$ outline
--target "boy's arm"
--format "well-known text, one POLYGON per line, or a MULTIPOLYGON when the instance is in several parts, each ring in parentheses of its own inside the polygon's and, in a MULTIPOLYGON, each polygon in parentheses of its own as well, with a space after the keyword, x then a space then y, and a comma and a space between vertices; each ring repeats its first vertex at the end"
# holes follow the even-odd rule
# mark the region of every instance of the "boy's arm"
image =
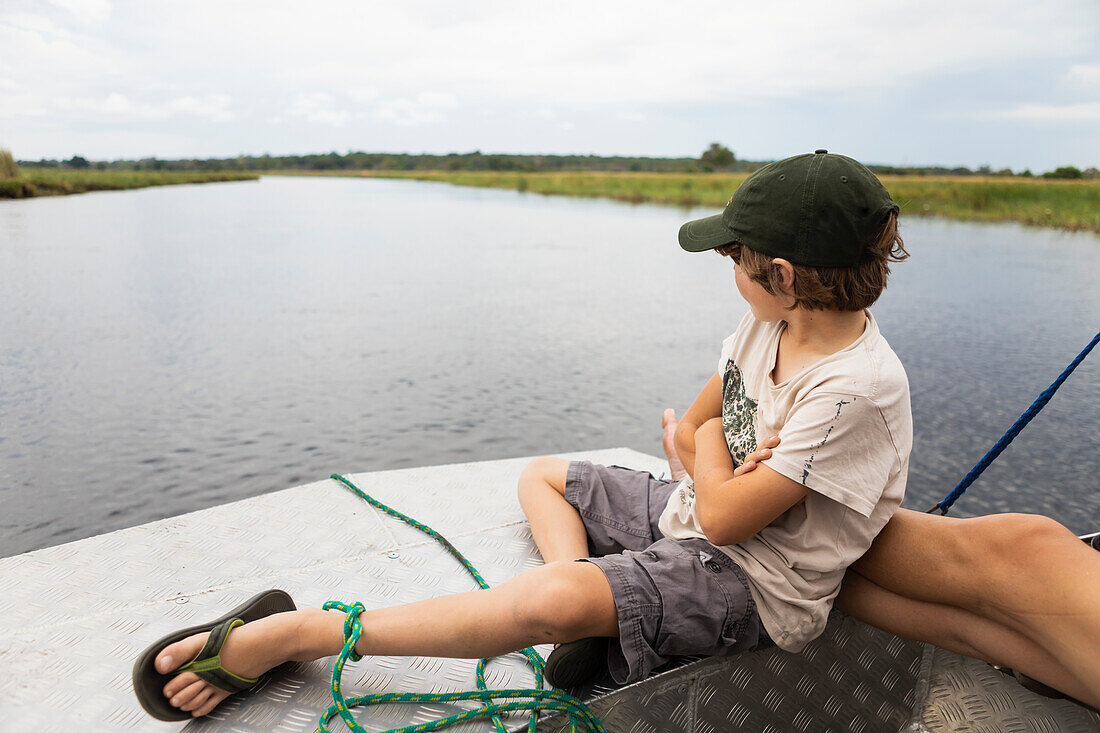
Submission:
POLYGON ((722 378, 717 372, 712 375, 688 410, 681 419, 677 428, 674 441, 677 454, 689 475, 695 479, 696 447, 696 431, 710 419, 717 418, 721 423, 722 405, 722 378))
POLYGON ((759 469, 735 477, 733 463, 725 439, 720 416, 706 421, 694 436, 694 484, 696 516, 708 541, 715 545, 730 545, 744 542, 765 527, 790 508, 805 499, 809 492, 808 488, 761 464, 759 469))

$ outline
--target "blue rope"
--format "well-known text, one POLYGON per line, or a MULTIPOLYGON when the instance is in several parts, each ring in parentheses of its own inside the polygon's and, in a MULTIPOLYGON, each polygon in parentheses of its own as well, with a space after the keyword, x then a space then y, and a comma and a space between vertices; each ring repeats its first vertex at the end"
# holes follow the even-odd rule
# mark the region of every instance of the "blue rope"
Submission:
POLYGON ((1019 433, 1045 406, 1064 381, 1084 359, 1100 340, 1100 331, 1050 386, 1040 394, 1034 402, 960 482, 944 499, 928 510, 928 514, 940 509, 941 515, 946 515, 951 506, 1012 441, 1019 433))

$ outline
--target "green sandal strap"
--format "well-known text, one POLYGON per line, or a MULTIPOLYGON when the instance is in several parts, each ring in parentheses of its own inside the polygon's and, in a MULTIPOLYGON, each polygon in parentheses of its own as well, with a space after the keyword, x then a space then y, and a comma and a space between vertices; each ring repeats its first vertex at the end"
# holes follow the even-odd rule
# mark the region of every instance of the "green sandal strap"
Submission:
POLYGON ((221 689, 231 693, 247 690, 258 682, 258 678, 250 679, 236 675, 221 667, 220 652, 231 630, 245 623, 241 618, 226 620, 212 628, 205 644, 196 657, 190 662, 178 668, 177 673, 192 672, 202 680, 221 689))

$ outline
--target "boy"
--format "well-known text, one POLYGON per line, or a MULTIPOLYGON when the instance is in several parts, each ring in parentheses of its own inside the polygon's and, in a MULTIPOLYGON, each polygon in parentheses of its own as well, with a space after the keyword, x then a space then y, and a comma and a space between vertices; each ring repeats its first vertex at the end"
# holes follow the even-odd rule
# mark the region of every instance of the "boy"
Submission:
MULTIPOLYGON (((520 497, 546 561, 585 557, 584 535, 612 587, 619 623, 619 644, 607 646, 606 657, 616 682, 636 681, 676 654, 724 654, 773 642, 787 651, 799 651, 823 630, 846 567, 863 554, 902 501, 912 437, 908 385, 904 370, 866 309, 885 288, 889 262, 907 257, 897 233, 897 207, 872 173, 854 160, 822 151, 766 165, 743 183, 722 214, 683 225, 678 238, 685 251, 715 249, 735 260, 735 283, 751 310, 723 345, 718 368, 675 430, 675 452, 689 476, 682 482, 662 482, 637 472, 541 458, 541 474, 583 518, 583 532, 568 527, 569 512, 525 493, 522 479, 520 497), (562 515, 551 525, 552 510, 562 515)), ((601 668, 604 645, 586 641, 560 647, 547 662, 547 678, 557 686, 573 686, 601 668)))
MULTIPOLYGON (((769 643, 797 652, 822 630, 846 566, 862 554, 902 500, 911 439, 908 386, 902 367, 865 310, 885 288, 888 263, 906 257, 896 230, 897 207, 871 172, 853 160, 821 150, 763 166, 738 189, 722 214, 686 224, 680 231, 680 245, 690 251, 717 249, 734 259, 736 285, 752 311, 723 346, 719 368, 678 425, 676 449, 691 478, 677 484, 625 469, 545 458, 533 460, 520 478, 519 497, 546 563, 491 589, 363 612, 357 654, 491 657, 539 643, 562 642, 547 663, 547 679, 557 686, 572 686, 607 664, 618 683, 638 680, 675 654, 725 654, 769 643)), ((343 645, 344 615, 309 609, 280 612, 210 633, 221 645, 199 633, 151 647, 147 662, 164 676, 198 655, 221 658, 218 674, 182 672, 152 693, 135 686, 145 708, 157 717, 205 715, 230 693, 282 662, 310 660, 337 653, 343 645)))

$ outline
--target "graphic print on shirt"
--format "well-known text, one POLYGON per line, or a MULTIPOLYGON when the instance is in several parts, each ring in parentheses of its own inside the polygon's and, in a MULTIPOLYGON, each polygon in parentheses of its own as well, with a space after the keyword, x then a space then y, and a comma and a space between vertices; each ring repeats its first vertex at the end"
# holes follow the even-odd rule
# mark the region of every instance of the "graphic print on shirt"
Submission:
POLYGON ((758 403, 746 395, 741 372, 732 359, 728 359, 723 379, 723 401, 722 412, 723 426, 727 444, 734 462, 735 466, 743 464, 747 455, 756 450, 757 445, 754 425, 758 403))

